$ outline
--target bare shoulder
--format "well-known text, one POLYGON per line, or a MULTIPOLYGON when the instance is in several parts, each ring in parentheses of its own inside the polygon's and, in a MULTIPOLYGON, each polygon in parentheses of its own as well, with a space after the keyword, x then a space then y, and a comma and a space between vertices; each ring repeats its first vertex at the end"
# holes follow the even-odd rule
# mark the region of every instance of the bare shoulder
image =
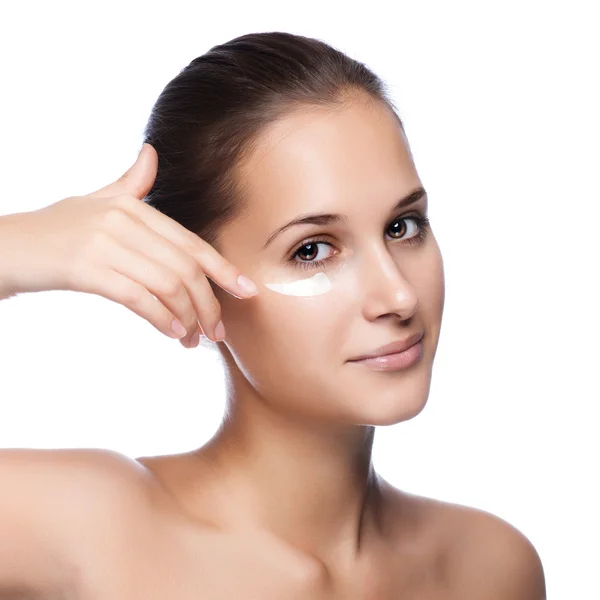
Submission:
POLYGON ((122 524, 129 518, 143 513, 148 501, 145 468, 118 452, 96 449, 1 449, 0 454, 0 532, 0 589, 19 583, 25 589, 37 590, 58 589, 64 586, 74 587, 81 582, 86 566, 95 562, 106 539, 126 537, 119 532, 126 530, 122 524))
POLYGON ((135 460, 114 450, 89 448, 90 449, 54 450, 53 467, 56 475, 57 491, 62 497, 71 494, 69 503, 88 524, 99 523, 102 527, 108 523, 113 524, 113 532, 123 523, 135 517, 140 517, 145 514, 149 514, 152 508, 152 487, 154 483, 149 471, 135 460))
POLYGON ((408 493, 394 488, 398 506, 404 506, 404 512, 420 523, 423 535, 435 538, 437 547, 443 550, 443 560, 447 583, 452 587, 460 598, 485 598, 489 600, 546 600, 546 590, 543 566, 538 553, 531 541, 519 530, 505 520, 484 510, 472 507, 408 493))
POLYGON ((0 450, 0 467, 4 476, 18 474, 33 485, 37 483, 60 491, 65 484, 71 489, 83 486, 90 487, 99 492, 115 485, 138 486, 149 477, 145 468, 134 460, 118 452, 106 449, 88 448, 76 449, 8 449, 0 450))
POLYGON ((458 524, 457 531, 457 550, 454 563, 455 569, 474 590, 484 592, 489 600, 546 600, 545 576, 540 556, 531 541, 517 528, 503 519, 484 510, 455 504, 458 524))
POLYGON ((0 449, 0 472, 5 502, 9 496, 20 502, 22 508, 26 507, 39 516, 47 515, 49 519, 60 522, 61 529, 71 521, 77 522, 82 518, 89 519, 107 517, 116 518, 115 508, 119 505, 121 510, 127 510, 127 504, 138 509, 149 497, 149 489, 152 479, 146 469, 134 460, 118 452, 104 449, 0 449))

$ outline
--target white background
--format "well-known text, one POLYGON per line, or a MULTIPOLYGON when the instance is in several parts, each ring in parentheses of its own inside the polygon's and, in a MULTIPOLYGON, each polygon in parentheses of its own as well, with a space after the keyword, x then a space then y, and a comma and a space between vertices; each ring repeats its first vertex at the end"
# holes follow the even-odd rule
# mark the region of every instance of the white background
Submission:
MULTIPOLYGON (((248 32, 280 30, 321 38, 368 65, 387 82, 404 121, 419 173, 429 195, 431 223, 443 253, 446 276, 446 306, 428 406, 413 420, 377 430, 373 457, 379 473, 404 490, 485 509, 514 524, 534 543, 544 563, 549 599, 600 598, 597 581, 599 522, 597 407, 600 395, 597 373, 599 324, 598 313, 599 119, 599 24, 592 2, 371 2, 355 7, 339 2, 266 3, 151 2, 49 2, 3 3, 0 12, 0 214, 34 210, 69 196, 87 193, 116 179, 136 160, 149 110, 164 86, 188 63, 214 45, 248 32)), ((186 451, 208 440, 220 421, 225 393, 216 357, 202 347, 188 351, 123 306, 96 295, 51 290, 4 300, 0 306, 0 447, 98 447, 114 449, 132 457, 186 451)))

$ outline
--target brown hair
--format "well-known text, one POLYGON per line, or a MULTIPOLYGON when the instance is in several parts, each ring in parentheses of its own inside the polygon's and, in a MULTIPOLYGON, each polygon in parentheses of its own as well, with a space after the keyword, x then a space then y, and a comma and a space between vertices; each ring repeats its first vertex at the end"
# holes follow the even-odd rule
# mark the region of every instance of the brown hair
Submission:
POLYGON ((153 145, 158 154, 158 170, 155 182, 145 199, 147 203, 198 235, 210 244, 216 247, 220 228, 244 209, 243 182, 235 177, 236 170, 253 151, 259 134, 268 126, 286 114, 313 108, 335 109, 358 97, 381 102, 390 108, 403 129, 402 123, 382 81, 366 66, 320 40, 284 32, 248 33, 214 47, 194 60, 166 85, 154 105, 144 132, 144 141, 153 145))

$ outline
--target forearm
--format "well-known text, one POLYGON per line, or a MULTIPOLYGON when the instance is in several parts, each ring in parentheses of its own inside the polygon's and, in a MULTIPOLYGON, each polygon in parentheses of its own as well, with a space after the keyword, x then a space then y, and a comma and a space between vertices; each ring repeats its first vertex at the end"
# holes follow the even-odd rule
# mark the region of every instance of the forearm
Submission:
POLYGON ((0 300, 9 298, 16 295, 18 291, 16 288, 16 275, 15 271, 17 262, 17 241, 23 233, 22 226, 21 213, 16 214, 0 215, 0 300))

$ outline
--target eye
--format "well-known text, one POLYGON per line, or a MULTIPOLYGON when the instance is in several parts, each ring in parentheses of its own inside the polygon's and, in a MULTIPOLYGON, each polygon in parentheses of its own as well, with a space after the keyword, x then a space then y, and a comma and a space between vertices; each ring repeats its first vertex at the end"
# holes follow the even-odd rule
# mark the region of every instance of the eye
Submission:
POLYGON ((324 252, 319 248, 319 246, 332 248, 331 244, 324 242, 314 241, 306 243, 300 247, 296 253, 296 256, 298 256, 304 260, 308 261, 323 260, 328 258, 327 252, 324 252))
POLYGON ((419 215, 397 218, 392 222, 388 228, 388 231, 392 231, 392 239, 401 239, 405 237, 407 228, 410 232, 410 228, 405 225, 400 225, 404 223, 411 221, 415 223, 412 234, 408 235, 407 243, 412 244, 422 241, 421 236, 424 236, 425 232, 425 225, 429 223, 428 219, 419 215))
MULTIPOLYGON (((391 240, 401 242, 410 245, 419 245, 426 239, 430 226, 430 222, 427 216, 418 214, 396 218, 388 227, 386 231, 392 231, 391 240), (412 222, 416 224, 411 228, 401 224, 405 222, 412 222)), ((289 261, 293 262, 295 267, 304 269, 319 268, 325 265, 328 261, 332 260, 332 254, 319 252, 319 246, 326 246, 333 249, 333 245, 322 237, 315 237, 315 238, 305 241, 293 254, 289 261)))
POLYGON ((321 241, 313 239, 304 243, 303 245, 298 248, 291 259, 295 267, 304 269, 309 268, 318 268, 323 266, 331 259, 332 253, 323 252, 318 248, 320 247, 333 249, 333 245, 329 242, 321 241), (296 257, 300 257, 302 260, 296 260, 296 257))

